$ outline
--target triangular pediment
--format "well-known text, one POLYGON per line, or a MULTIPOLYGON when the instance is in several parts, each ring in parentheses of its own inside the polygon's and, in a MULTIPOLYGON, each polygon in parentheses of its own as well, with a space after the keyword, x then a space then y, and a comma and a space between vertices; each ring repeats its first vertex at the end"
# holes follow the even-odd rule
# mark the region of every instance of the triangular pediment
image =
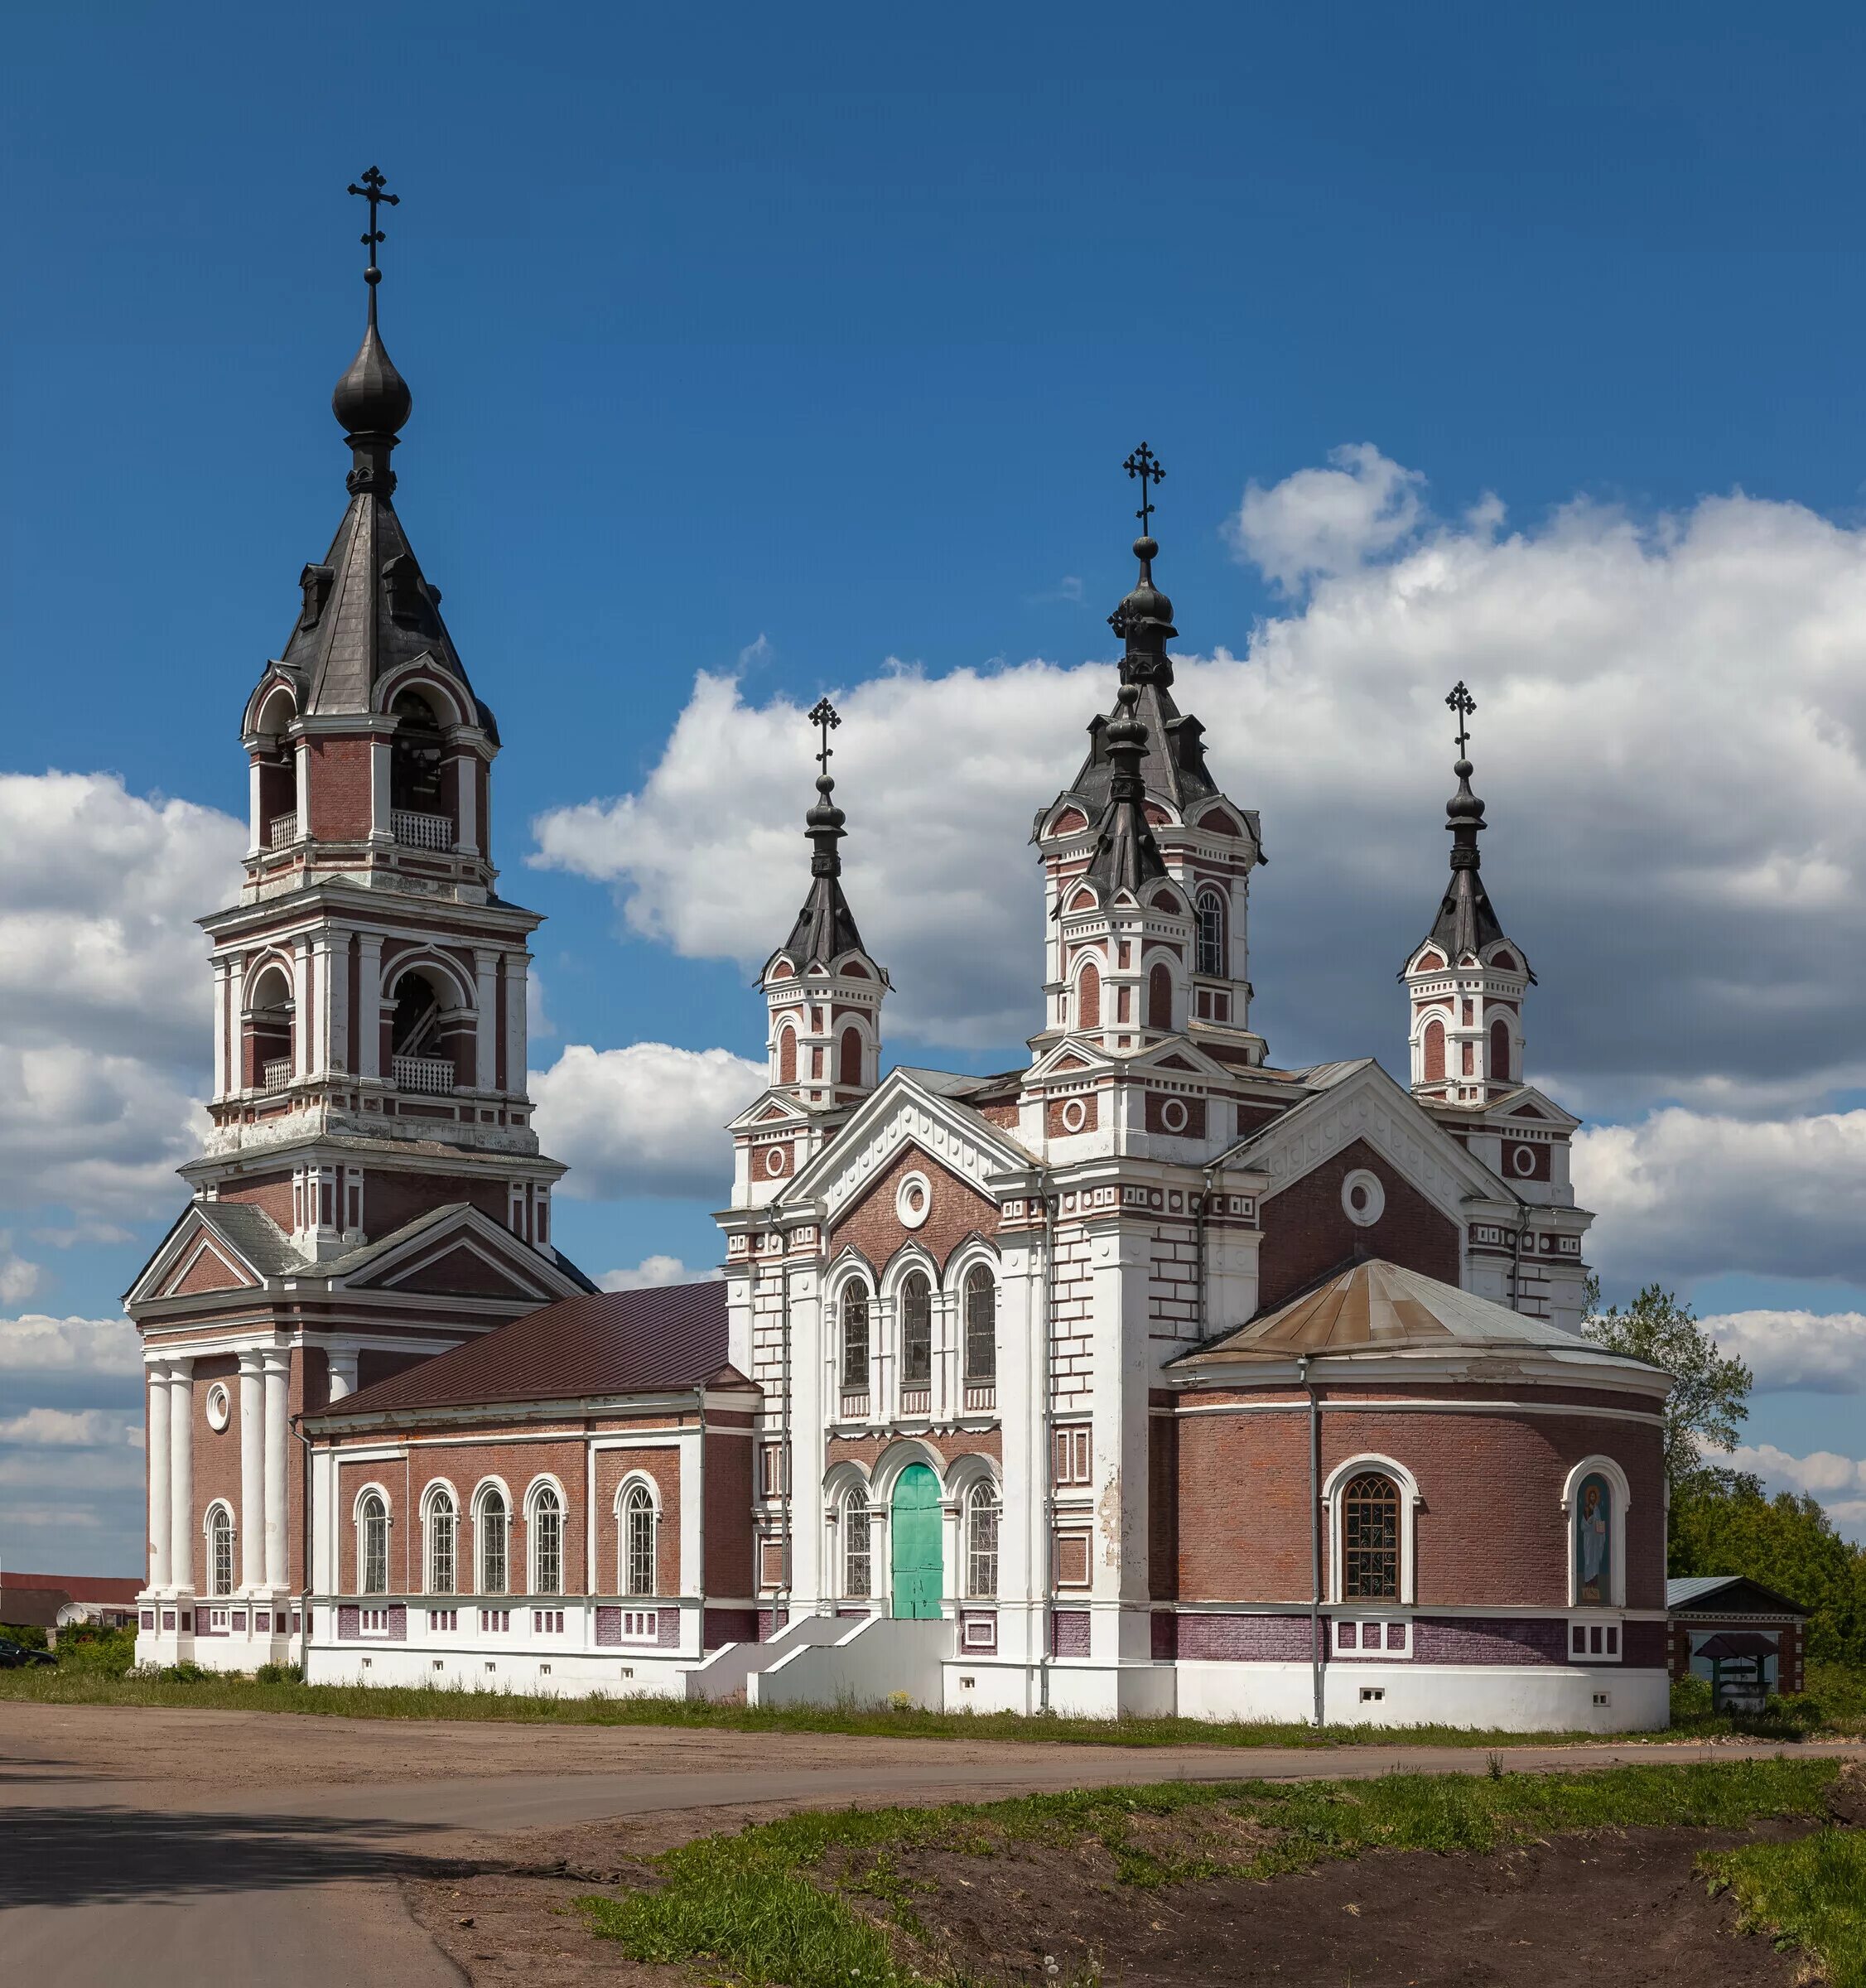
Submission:
POLYGON ((217 1245, 217 1240, 203 1235, 196 1238, 196 1245, 164 1281, 159 1295, 167 1298, 233 1289, 253 1288, 260 1280, 239 1264, 232 1252, 217 1245))
POLYGON ((222 1291, 256 1289, 297 1259, 287 1238, 258 1210, 243 1204, 195 1202, 185 1209, 138 1275, 125 1298, 126 1306, 222 1291))
POLYGON ((545 1256, 471 1205, 455 1204, 426 1215, 379 1242, 322 1267, 334 1290, 477 1298, 506 1303, 522 1301, 538 1303, 580 1293, 586 1289, 545 1256))

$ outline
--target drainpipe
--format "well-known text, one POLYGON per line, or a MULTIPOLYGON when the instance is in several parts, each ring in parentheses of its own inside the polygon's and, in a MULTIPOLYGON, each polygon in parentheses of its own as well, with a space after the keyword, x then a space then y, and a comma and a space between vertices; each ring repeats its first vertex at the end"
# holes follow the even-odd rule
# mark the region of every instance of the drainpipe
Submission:
POLYGON ((1319 1398, 1310 1376, 1309 1356, 1303 1355, 1299 1362, 1300 1382, 1307 1394, 1309 1421, 1311 1585, 1310 1609, 1313 1722, 1318 1733, 1324 1729, 1325 1718, 1321 1611, 1322 1581, 1322 1515, 1319 1493, 1321 1450, 1319 1398))
POLYGON ((1217 1165, 1216 1161, 1203 1169, 1203 1185, 1195 1228, 1195 1241, 1197 1263, 1198 1313, 1201 1340, 1211 1335, 1208 1298, 1208 1276, 1207 1261, 1207 1223, 1217 1165))
POLYGON ((1523 1240, 1527 1222, 1527 1204, 1519 1197, 1519 1215, 1516 1233, 1511 1275, 1511 1310, 1520 1312, 1520 1279, 1523 1240))
POLYGON ((312 1449, 300 1413, 291 1417, 291 1425, 303 1450, 303 1488, 301 1522, 301 1595, 300 1667, 301 1678, 308 1672, 308 1642, 311 1616, 312 1449))
POLYGON ((1051 1175, 1047 1169, 1039 1170, 1039 1189, 1044 1215, 1043 1261, 1040 1296, 1041 1473, 1044 1489, 1039 1546, 1042 1574, 1039 1667, 1039 1711, 1046 1714, 1050 1709, 1051 1667, 1054 1631, 1052 1563, 1055 1504, 1054 1484, 1052 1320, 1056 1201, 1050 1191, 1051 1175))
POLYGON ((707 1508, 706 1493, 707 1431, 704 1383, 696 1390, 699 1431, 699 1457, 697 1493, 699 1503, 699 1522, 697 1529, 697 1565, 694 1571, 699 1602, 700 1660, 705 1662, 705 1628, 707 1508))
MULTIPOLYGON (((793 1551, 792 1422, 793 1358, 791 1300, 788 1260, 788 1235, 783 1232, 784 1254, 779 1265, 780 1288, 782 1408, 779 1469, 779 1493, 781 1526, 780 1580, 773 1609, 773 1635, 779 1633, 778 1615, 781 1612, 788 1621, 791 1596, 793 1551)), ((821 1298, 819 1295, 819 1334, 821 1337, 821 1298)), ((819 1294, 822 1280, 819 1273, 819 1294)))

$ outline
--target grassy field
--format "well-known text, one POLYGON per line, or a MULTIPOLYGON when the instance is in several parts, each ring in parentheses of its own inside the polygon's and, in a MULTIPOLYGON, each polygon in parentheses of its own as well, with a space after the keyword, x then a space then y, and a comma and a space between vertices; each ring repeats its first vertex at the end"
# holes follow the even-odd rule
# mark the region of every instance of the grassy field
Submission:
MULTIPOLYGON (((896 1865, 904 1854, 935 1850, 957 1860, 993 1857, 1015 1841, 1059 1845, 1091 1836, 1113 1858, 1121 1883, 1144 1887, 1191 1884, 1217 1875, 1268 1879, 1328 1860, 1389 1849, 1480 1853, 1561 1831, 1655 1825, 1730 1828, 1776 1817, 1818 1817, 1836 1768, 1830 1762, 1778 1760, 1712 1765, 1632 1767, 1574 1775, 1389 1776, 1375 1781, 1107 1789, 926 1808, 806 1814, 689 1844, 653 1860, 659 1884, 625 1895, 579 1901, 591 1928, 641 1961, 724 1963, 745 1981, 817 1988, 853 1981, 886 1988, 955 1977, 923 1968, 938 1945, 928 1940, 896 1865), (1178 1833, 1180 1854, 1164 1857, 1148 1825, 1161 1818, 1221 1820, 1227 1828, 1178 1833)), ((1858 1853, 1812 1850, 1839 1839, 1831 1831, 1778 1848, 1802 1855, 1768 1860, 1747 1849, 1720 1861, 1717 1881, 1738 1887, 1746 1913, 1826 1957, 1844 1956, 1848 1912, 1857 1914, 1858 1853)), ((1860 1988, 1866 1973, 1849 1976, 1833 1957, 1835 1988, 1860 1988)))
POLYGON ((1741 1923, 1746 1928, 1772 1934, 1822 1959, 1831 1988, 1866 1988, 1866 1831, 1827 1830, 1786 1844, 1757 1844, 1701 1860, 1714 1886, 1731 1888, 1741 1908, 1741 1923))
MULTIPOLYGON (((1134 1746, 1326 1746, 1395 1740, 1489 1748, 1521 1742, 1525 1736, 1449 1727, 1335 1726, 1320 1735, 1307 1725, 1158 1718, 1101 1719, 843 1707, 760 1710, 649 1696, 562 1698, 436 1686, 306 1686, 287 1673, 250 1677, 195 1671, 145 1674, 131 1672, 133 1633, 70 1643, 60 1650, 58 1668, 0 1672, 0 1700, 244 1711, 405 1720, 457 1720, 813 1733, 1134 1746)), ((1744 1735, 1792 1740, 1817 1735, 1866 1735, 1866 1673, 1811 1667, 1809 1691, 1746 1720, 1710 1715, 1689 1686, 1675 1694, 1673 1728, 1652 1738, 1744 1735)), ((1550 1735, 1549 1739, 1598 1737, 1550 1735)))

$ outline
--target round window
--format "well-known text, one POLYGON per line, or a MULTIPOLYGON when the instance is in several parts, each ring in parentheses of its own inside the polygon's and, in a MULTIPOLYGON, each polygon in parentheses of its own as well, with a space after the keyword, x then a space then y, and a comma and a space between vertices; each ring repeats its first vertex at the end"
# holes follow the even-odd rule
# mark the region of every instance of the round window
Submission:
POLYGON ((1343 1180, 1341 1193, 1342 1204, 1351 1222, 1360 1227, 1370 1227, 1378 1220, 1384 1210, 1385 1197, 1383 1186, 1377 1175, 1362 1168, 1350 1172, 1343 1180))
POLYGON ((923 1173, 914 1172, 904 1176, 896 1190, 896 1209, 899 1218, 906 1228, 917 1228, 924 1224, 931 1213, 931 1185, 923 1173))
POLYGON ((1519 1176, 1526 1177, 1536 1172, 1536 1159, 1535 1148, 1526 1146, 1517 1146, 1513 1151, 1512 1163, 1513 1170, 1519 1176))
POLYGON ((210 1388, 206 1397, 205 1414, 210 1428, 216 1431, 224 1431, 229 1426, 230 1420, 230 1394, 224 1383, 216 1382, 210 1388))
POLYGON ((1169 1133, 1179 1133, 1184 1130, 1189 1122, 1189 1110, 1184 1102, 1177 1098, 1168 1098, 1161 1107, 1161 1122, 1169 1133))
POLYGON ((1080 1098, 1070 1098, 1063 1103, 1060 1114, 1061 1123, 1065 1132, 1072 1133, 1080 1132, 1086 1124, 1087 1113, 1085 1102, 1080 1098))
POLYGON ((774 1146, 767 1150, 764 1158, 765 1170, 769 1176, 775 1177, 782 1175, 785 1170, 785 1148, 781 1146, 774 1146))

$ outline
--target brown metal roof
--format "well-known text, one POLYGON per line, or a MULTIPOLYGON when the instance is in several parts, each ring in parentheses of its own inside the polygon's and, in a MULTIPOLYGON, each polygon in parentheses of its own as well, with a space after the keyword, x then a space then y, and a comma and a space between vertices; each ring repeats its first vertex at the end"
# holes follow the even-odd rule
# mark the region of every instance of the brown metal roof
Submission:
POLYGON ((691 1389, 718 1378, 750 1386, 729 1364, 726 1285, 717 1279, 696 1284, 581 1296, 544 1307, 345 1398, 308 1421, 417 1410, 613 1397, 691 1389))

